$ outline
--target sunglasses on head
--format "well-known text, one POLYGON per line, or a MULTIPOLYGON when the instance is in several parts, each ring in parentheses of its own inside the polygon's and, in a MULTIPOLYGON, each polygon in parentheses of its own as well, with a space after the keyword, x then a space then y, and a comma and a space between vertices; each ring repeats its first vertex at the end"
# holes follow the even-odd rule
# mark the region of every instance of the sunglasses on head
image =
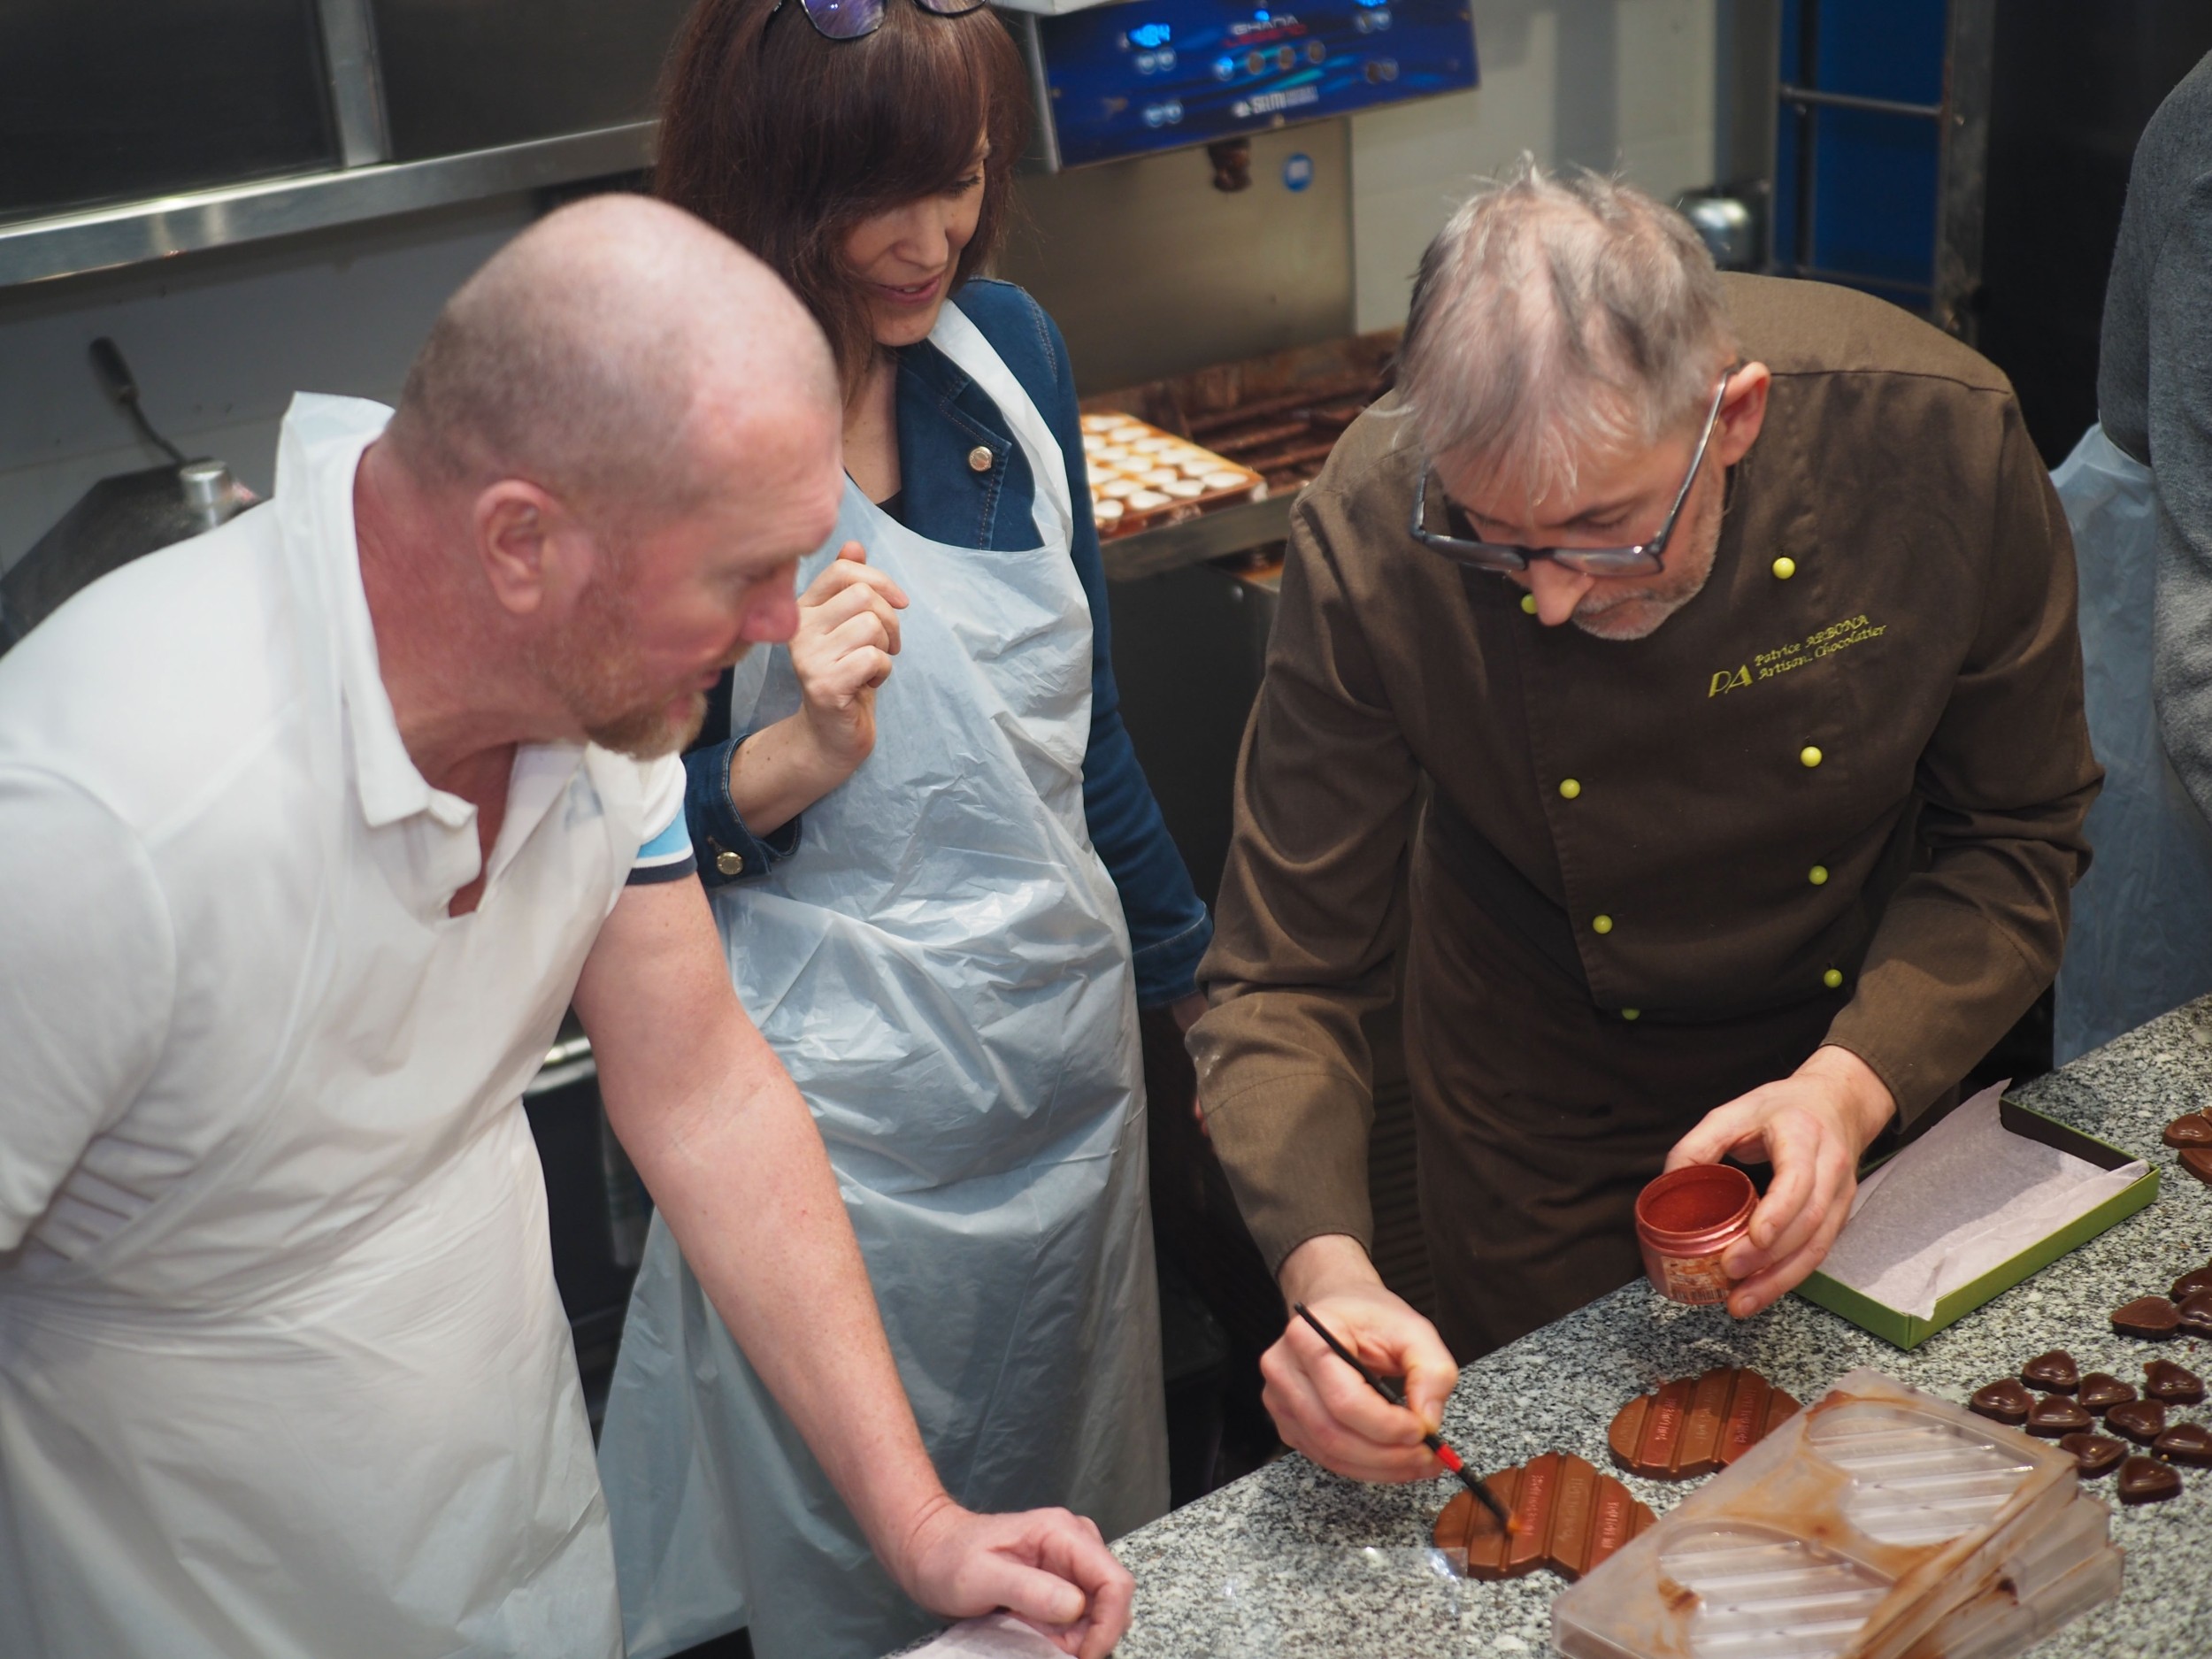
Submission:
MULTIPOLYGON (((859 39, 875 32, 883 23, 887 0, 800 0, 801 8, 816 32, 826 39, 841 41, 859 39)), ((923 10, 941 17, 957 17, 979 10, 988 0, 914 0, 923 10)), ((774 11, 781 11, 784 0, 778 0, 774 11)))

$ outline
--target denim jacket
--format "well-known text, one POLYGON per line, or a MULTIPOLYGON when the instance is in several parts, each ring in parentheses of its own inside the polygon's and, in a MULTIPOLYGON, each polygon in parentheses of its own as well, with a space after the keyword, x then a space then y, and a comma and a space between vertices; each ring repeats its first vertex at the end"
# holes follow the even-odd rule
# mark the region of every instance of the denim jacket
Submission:
MULTIPOLYGON (((1172 1002, 1194 990, 1195 967, 1211 936, 1211 922, 1166 827, 1121 719, 1112 665, 1104 572, 1089 501, 1071 366, 1058 328, 1025 292, 1011 284, 980 279, 966 283, 955 298, 1037 404, 1065 456, 1076 523, 1071 555, 1090 608, 1094 628, 1091 729, 1084 768, 1085 811, 1092 841, 1118 889, 1133 941, 1139 1003, 1148 1009, 1172 1002)), ((1038 545, 1031 512, 1034 486, 1025 454, 994 401, 931 344, 925 342, 901 353, 895 411, 902 474, 901 518, 916 533, 943 544, 1016 551, 1038 545), (987 471, 973 470, 968 457, 979 446, 994 457, 987 471)), ((758 878, 786 857, 803 856, 800 819, 757 838, 741 821, 727 792, 730 754, 745 735, 703 743, 687 754, 688 827, 709 887, 758 878)), ((727 731, 727 676, 709 712, 708 733, 727 731)))

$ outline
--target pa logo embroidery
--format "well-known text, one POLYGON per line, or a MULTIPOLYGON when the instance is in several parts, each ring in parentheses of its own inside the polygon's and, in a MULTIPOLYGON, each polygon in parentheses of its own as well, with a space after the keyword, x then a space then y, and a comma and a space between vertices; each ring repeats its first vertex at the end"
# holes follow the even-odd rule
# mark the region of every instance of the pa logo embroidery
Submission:
POLYGON ((1801 641, 1790 642, 1758 654, 1751 663, 1714 672, 1709 679, 1708 700, 1776 678, 1886 635, 1889 625, 1872 623, 1863 612, 1816 631, 1801 641))

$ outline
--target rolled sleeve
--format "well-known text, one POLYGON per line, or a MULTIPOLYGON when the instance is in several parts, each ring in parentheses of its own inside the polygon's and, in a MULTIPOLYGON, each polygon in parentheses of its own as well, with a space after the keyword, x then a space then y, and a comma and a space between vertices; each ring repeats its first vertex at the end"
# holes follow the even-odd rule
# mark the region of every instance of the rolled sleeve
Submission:
POLYGON ((791 819, 767 836, 756 836, 745 826, 729 795, 731 758, 749 733, 720 743, 693 750, 683 757, 686 772, 686 818, 703 885, 710 890, 767 875, 776 864, 794 854, 801 844, 803 815, 791 819))
POLYGON ((1177 933, 1136 948, 1133 953, 1137 998, 1141 1008, 1152 1009, 1167 1005, 1195 993, 1197 968, 1210 945, 1213 932, 1211 918, 1202 905, 1196 905, 1196 916, 1177 933))
POLYGON ((645 885, 686 879, 696 873, 698 864, 688 832, 687 805, 688 778, 681 764, 671 756, 649 763, 649 800, 643 825, 643 838, 628 878, 628 885, 645 885))

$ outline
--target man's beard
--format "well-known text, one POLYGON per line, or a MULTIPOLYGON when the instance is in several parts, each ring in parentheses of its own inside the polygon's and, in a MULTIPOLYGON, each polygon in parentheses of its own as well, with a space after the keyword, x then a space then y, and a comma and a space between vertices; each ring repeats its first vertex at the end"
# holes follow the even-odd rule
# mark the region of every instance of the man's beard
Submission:
POLYGON ((707 694, 693 688, 683 701, 681 714, 672 717, 668 708, 680 694, 674 688, 652 689, 624 649, 633 637, 634 609, 616 580, 603 578, 593 582, 581 597, 575 615, 536 652, 538 669, 594 744, 640 760, 651 759, 680 751, 698 734, 706 715, 707 694))
POLYGON ((1608 595, 1600 608, 1590 609, 1587 596, 1572 616, 1573 625, 1588 635, 1610 641, 1630 641, 1646 638, 1700 594, 1711 575, 1724 506, 1724 491, 1709 495, 1693 524, 1678 526, 1672 547, 1679 561, 1673 570, 1662 570, 1649 584, 1632 591, 1608 595))
POLYGON ((1632 641, 1647 637, 1701 590, 1702 579, 1686 593, 1678 595, 1647 590, 1609 600, 1601 611, 1578 610, 1571 618, 1575 626, 1590 636, 1611 641, 1632 641))
POLYGON ((644 761, 675 753, 687 747, 702 728, 707 711, 706 693, 691 692, 680 716, 672 718, 667 711, 667 697, 642 703, 604 720, 585 723, 586 736, 603 748, 644 761))

